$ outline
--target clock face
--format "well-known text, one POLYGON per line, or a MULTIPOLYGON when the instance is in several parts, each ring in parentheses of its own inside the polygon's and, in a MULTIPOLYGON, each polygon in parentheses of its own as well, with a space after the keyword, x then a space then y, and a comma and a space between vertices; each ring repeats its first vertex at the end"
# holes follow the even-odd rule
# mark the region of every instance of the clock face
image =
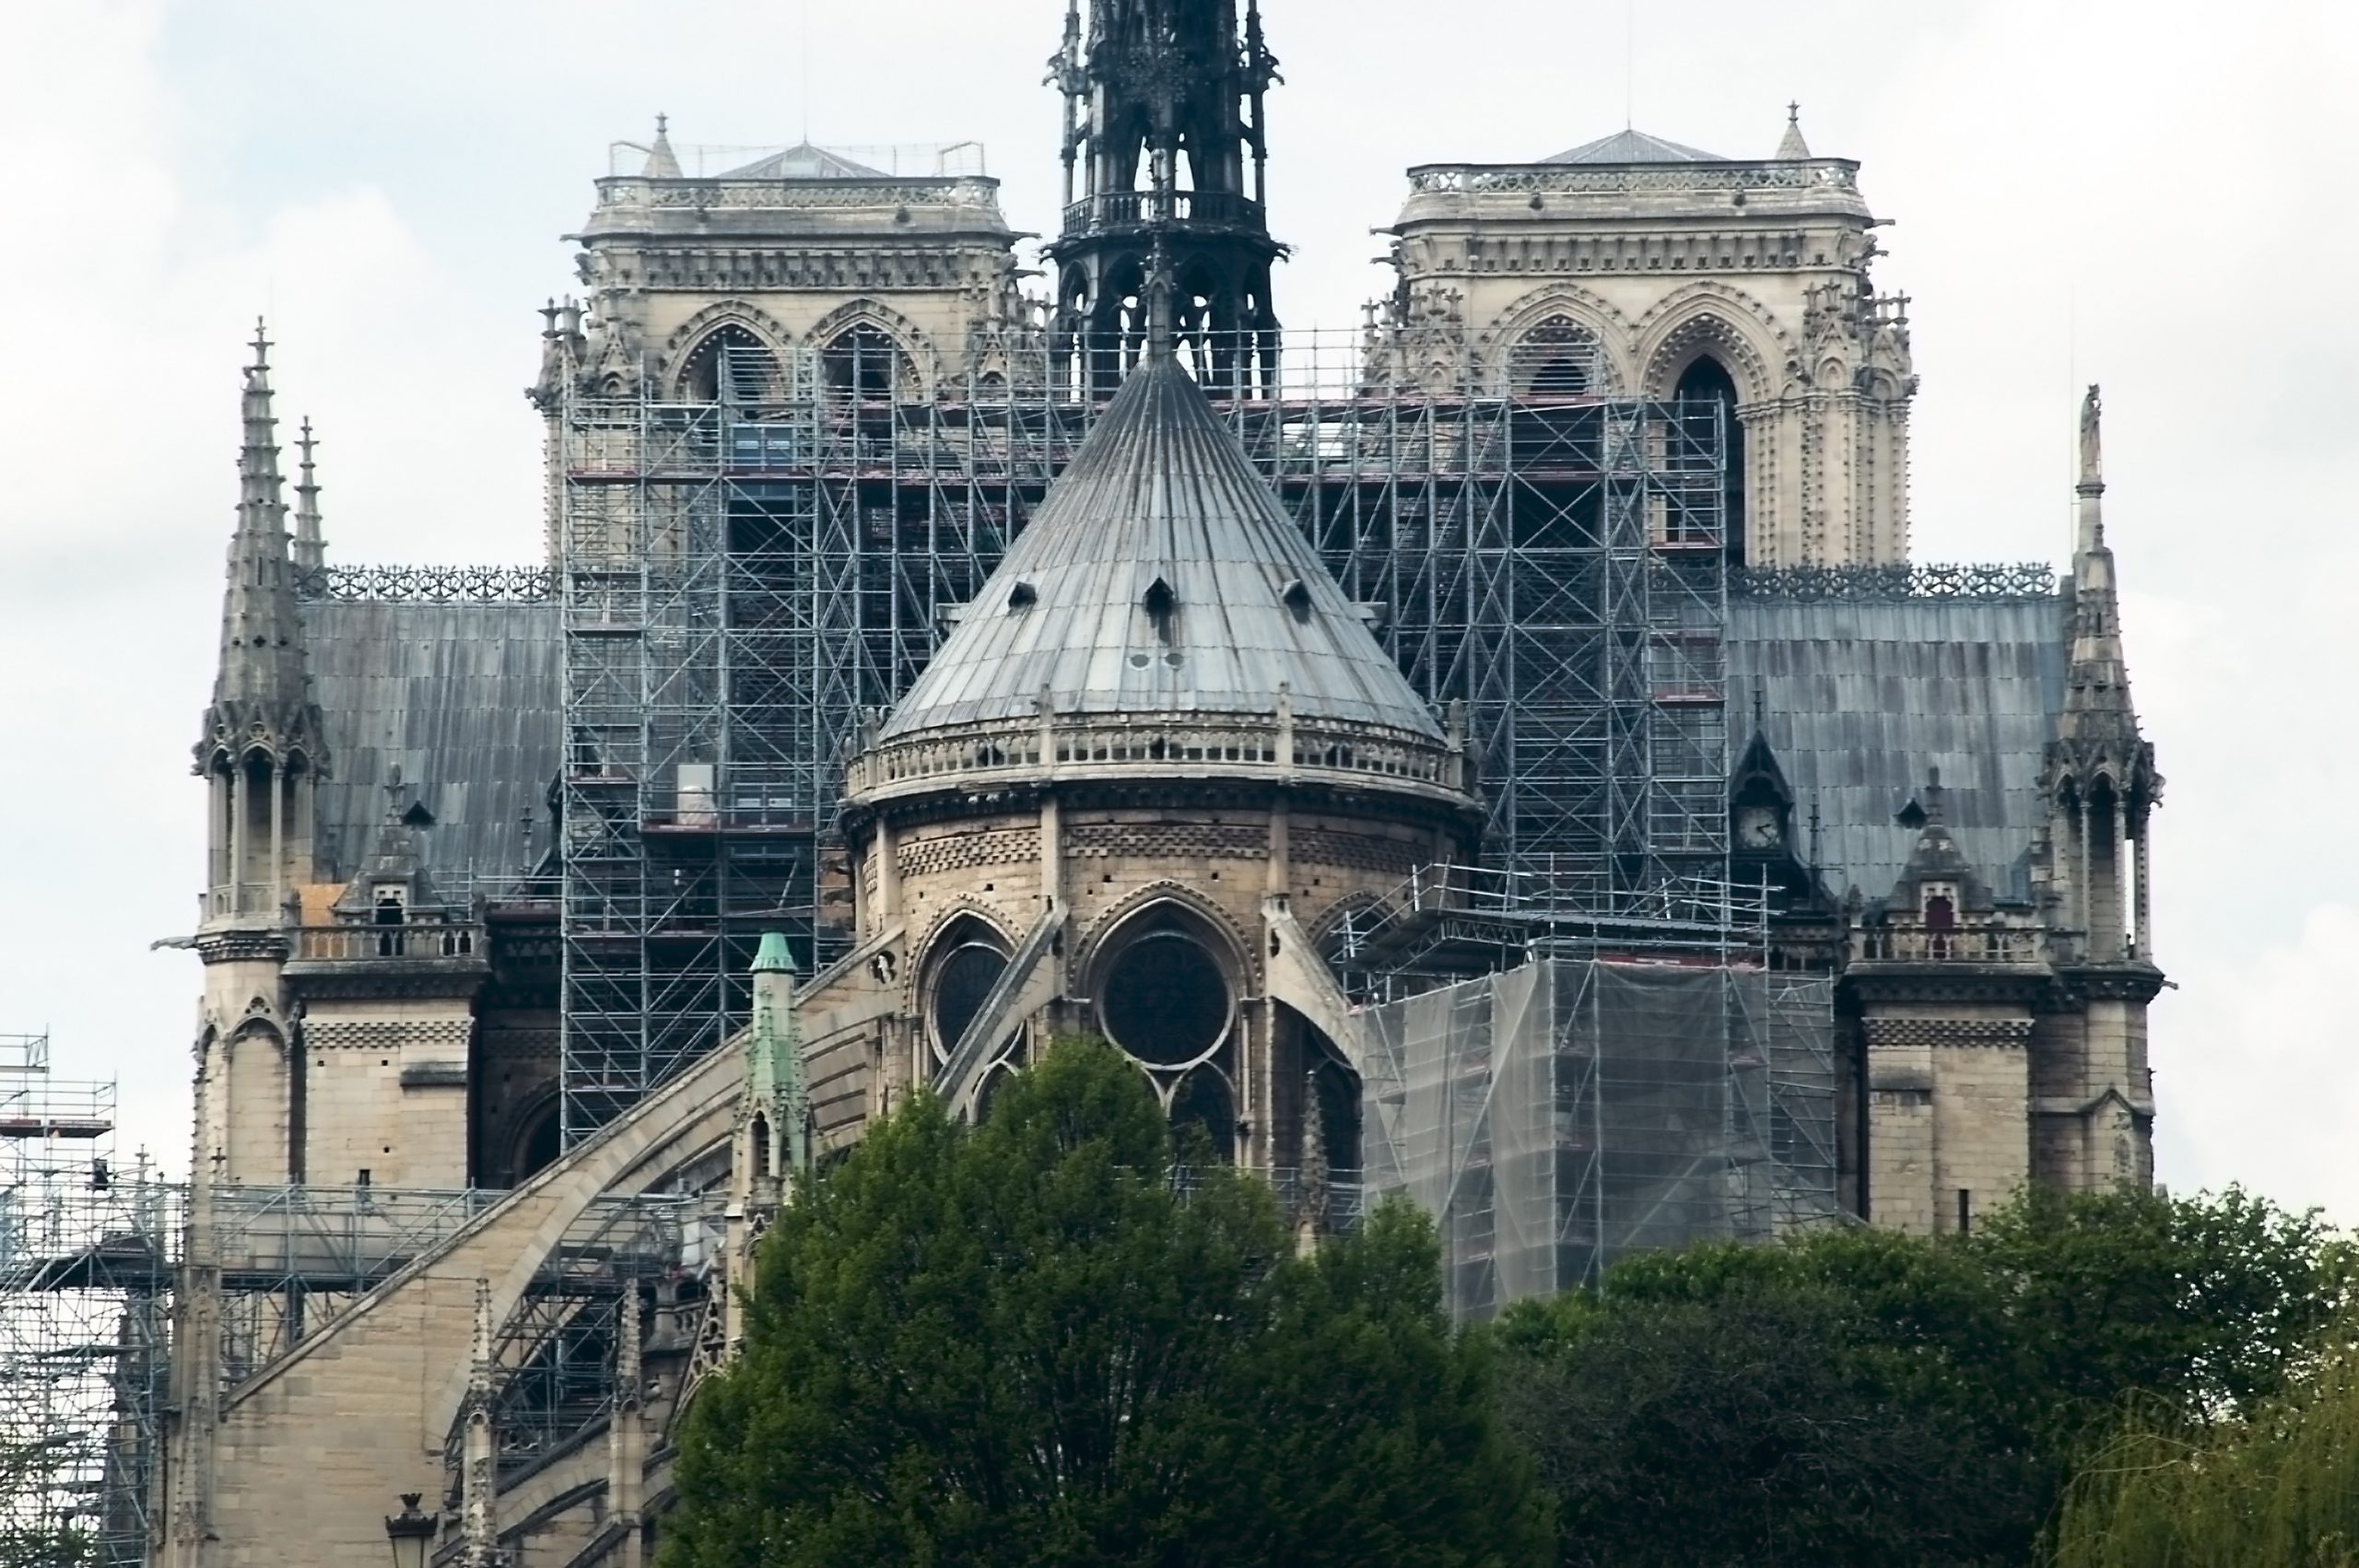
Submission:
POLYGON ((1782 825, 1777 811, 1773 807, 1749 806, 1741 809, 1737 813, 1735 825, 1738 843, 1741 848, 1752 849, 1766 849, 1777 848, 1782 842, 1782 825))

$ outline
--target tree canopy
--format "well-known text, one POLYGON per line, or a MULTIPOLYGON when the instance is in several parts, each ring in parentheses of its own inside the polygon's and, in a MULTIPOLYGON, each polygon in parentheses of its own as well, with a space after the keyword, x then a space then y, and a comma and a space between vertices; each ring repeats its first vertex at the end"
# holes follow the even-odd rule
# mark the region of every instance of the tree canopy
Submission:
POLYGON ((2132 1407, 2182 1428, 2239 1419, 2299 1384, 2320 1332, 2351 1300, 2349 1250, 2315 1216, 2293 1215, 2235 1189, 2189 1200, 2137 1191, 2076 1196, 2030 1192, 1969 1235, 1935 1242, 1867 1230, 1819 1231, 1771 1248, 1715 1245, 1632 1258, 1609 1274, 1603 1291, 1518 1306, 1499 1328, 1505 1411, 1559 1504, 1560 1561, 1570 1564, 1986 1563, 2029 1562, 2074 1466, 2132 1407))
POLYGON ((1378 1209, 1355 1234, 1297 1258, 1267 1186, 1180 1148, 1139 1071, 1103 1043, 1071 1039, 1003 1089, 983 1126, 967 1129, 922 1094, 874 1127, 839 1165, 799 1193, 763 1244, 743 1358, 700 1395, 686 1423, 661 1561, 669 1568, 903 1562, 1182 1565, 1219 1563, 1505 1565, 1547 1561, 1546 1507, 1496 1417, 1486 1348, 1453 1336, 1440 1305, 1438 1250, 1427 1223, 1402 1205, 1378 1209))
POLYGON ((2359 1568, 2359 1361, 2353 1356, 2359 1331, 2346 1327, 2327 1353, 2283 1394, 2263 1401, 2248 1413, 2194 1426, 2164 1409, 2141 1412, 2100 1448, 2067 1491, 2057 1531, 2054 1568, 2239 1568, 2264 1563, 2298 1568, 2359 1568))

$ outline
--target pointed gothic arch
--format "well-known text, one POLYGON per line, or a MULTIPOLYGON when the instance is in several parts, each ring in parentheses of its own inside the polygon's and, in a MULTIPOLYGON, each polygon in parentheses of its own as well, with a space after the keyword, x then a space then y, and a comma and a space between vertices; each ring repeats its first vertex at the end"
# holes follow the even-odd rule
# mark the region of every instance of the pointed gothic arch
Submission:
POLYGON ((734 404, 773 403, 783 399, 784 371, 776 351, 749 329, 734 322, 715 325, 701 336, 677 362, 671 384, 679 400, 698 404, 727 403, 734 404))
POLYGON ((849 383, 839 389, 838 378, 848 372, 853 376, 869 375, 868 390, 897 402, 921 402, 933 395, 943 378, 941 360, 928 334, 916 322, 879 301, 863 296, 833 309, 813 324, 802 340, 819 358, 823 390, 852 390, 849 383))
POLYGON ((1517 383, 1518 371, 1534 363, 1533 356, 1567 326, 1593 341, 1588 392, 1610 395, 1630 384, 1634 369, 1627 350, 1634 335, 1630 321, 1606 299, 1577 286, 1559 282, 1535 289, 1498 313, 1473 344, 1485 382, 1501 394, 1527 391, 1517 383))
MULTIPOLYGON (((734 341, 767 352, 774 363, 783 367, 786 349, 793 334, 774 317, 747 300, 727 299, 702 308, 682 322, 665 339, 657 361, 661 368, 658 384, 666 395, 682 396, 690 360, 706 348, 707 343, 726 329, 744 335, 734 341)), ((609 376, 610 396, 623 391, 623 377, 609 376)))

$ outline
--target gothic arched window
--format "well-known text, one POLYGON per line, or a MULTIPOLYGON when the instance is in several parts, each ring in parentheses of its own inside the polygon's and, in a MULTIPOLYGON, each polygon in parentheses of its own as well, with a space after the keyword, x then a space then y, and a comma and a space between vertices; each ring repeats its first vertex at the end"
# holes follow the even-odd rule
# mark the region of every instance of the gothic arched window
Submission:
POLYGON ((1008 967, 1009 956, 998 935, 978 920, 961 920, 937 942, 927 961, 924 986, 926 1016, 936 1058, 945 1062, 1008 967))
POLYGON ((1553 315, 1524 333, 1516 343, 1510 356, 1510 380, 1515 392, 1540 397, 1580 396, 1601 386, 1603 380, 1599 360, 1600 346, 1594 333, 1567 315, 1553 315))
POLYGON ((1745 435, 1737 413, 1738 396, 1734 380, 1720 361, 1705 354, 1687 366, 1673 388, 1672 400, 1681 416, 1682 429, 1673 439, 1672 466, 1678 466, 1682 453, 1692 454, 1690 460, 1716 464, 1719 478, 1718 495, 1721 533, 1731 564, 1742 566, 1745 559, 1745 435), (1711 450, 1715 409, 1718 415, 1718 451, 1711 450))
POLYGON ((684 359, 678 380, 680 396, 686 401, 699 403, 753 403, 776 400, 780 380, 776 357, 752 332, 739 325, 721 325, 703 337, 684 359))
POLYGON ((887 333, 875 326, 859 325, 841 333, 826 345, 821 356, 825 382, 830 393, 862 402, 887 402, 895 399, 901 379, 903 357, 896 341, 887 333))

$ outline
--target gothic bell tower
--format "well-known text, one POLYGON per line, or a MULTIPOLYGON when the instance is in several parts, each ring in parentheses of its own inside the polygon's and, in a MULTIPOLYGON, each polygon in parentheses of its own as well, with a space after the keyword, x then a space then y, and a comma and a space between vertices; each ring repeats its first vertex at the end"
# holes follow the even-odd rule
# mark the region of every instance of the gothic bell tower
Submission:
POLYGON ((1279 323, 1271 298, 1271 267, 1285 250, 1268 234, 1264 94, 1280 78, 1263 37, 1258 0, 1248 0, 1241 29, 1234 0, 1093 0, 1086 36, 1079 0, 1071 0, 1062 46, 1050 62, 1050 79, 1065 95, 1065 205, 1060 237, 1046 249, 1057 277, 1056 353, 1060 374, 1095 398, 1108 397, 1145 347, 1148 275, 1158 248, 1168 261, 1178 343, 1208 389, 1245 392, 1275 384, 1279 323))

